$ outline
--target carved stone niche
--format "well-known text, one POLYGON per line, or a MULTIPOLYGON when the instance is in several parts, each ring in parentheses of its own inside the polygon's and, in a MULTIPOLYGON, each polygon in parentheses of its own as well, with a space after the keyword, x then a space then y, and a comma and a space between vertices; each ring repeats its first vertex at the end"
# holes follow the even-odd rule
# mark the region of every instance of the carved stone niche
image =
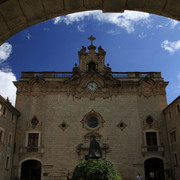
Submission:
POLYGON ((87 159, 88 157, 90 142, 90 138, 93 134, 96 138, 96 139, 100 145, 102 153, 102 159, 106 159, 106 156, 107 154, 110 150, 109 145, 105 143, 102 142, 102 136, 100 134, 93 131, 84 135, 83 143, 78 144, 76 147, 76 151, 78 154, 80 160, 87 159))
POLYGON ((159 128, 158 121, 154 119, 151 115, 149 115, 145 118, 147 119, 144 119, 143 124, 143 130, 153 129, 158 130, 159 128))
POLYGON ((92 132, 85 134, 84 137, 85 142, 90 142, 90 138, 93 134, 95 136, 97 141, 100 142, 101 141, 101 137, 102 137, 100 134, 93 131, 92 132))
POLYGON ((31 94, 34 96, 40 96, 43 91, 44 93, 45 89, 45 81, 41 78, 36 76, 36 77, 33 78, 29 81, 30 89, 29 89, 31 94))
POLYGON ((35 130, 33 129, 37 130, 41 130, 42 128, 42 124, 35 115, 34 117, 33 115, 33 118, 27 122, 27 130, 35 130))
POLYGON ((155 85, 156 85, 154 81, 151 79, 147 77, 144 78, 139 81, 139 93, 140 95, 144 95, 144 97, 148 98, 154 95, 156 95, 155 90, 155 85))
POLYGON ((96 131, 103 127, 104 122, 105 122, 100 114, 96 112, 93 110, 92 110, 88 113, 87 113, 81 121, 82 125, 82 127, 87 129, 88 130, 93 131, 91 130, 96 131))

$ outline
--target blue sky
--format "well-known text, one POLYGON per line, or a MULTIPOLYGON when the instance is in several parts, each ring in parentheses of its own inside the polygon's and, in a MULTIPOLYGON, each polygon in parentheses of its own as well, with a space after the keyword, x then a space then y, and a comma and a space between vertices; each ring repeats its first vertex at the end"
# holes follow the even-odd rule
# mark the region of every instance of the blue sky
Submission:
POLYGON ((55 18, 35 25, 15 35, 2 45, 0 47, 0 94, 6 98, 7 95, 14 105, 16 88, 12 85, 12 81, 18 80, 22 71, 71 71, 75 63, 78 63, 78 52, 82 46, 89 46, 90 42, 87 38, 93 35, 97 38, 93 43, 98 47, 100 44, 107 53, 105 63, 109 63, 114 72, 140 71, 144 72, 151 71, 160 71, 165 80, 170 82, 166 90, 168 103, 175 99, 180 93, 180 22, 171 19, 150 14, 130 11, 126 11, 122 14, 116 13, 103 13, 100 11, 88 11, 55 18))

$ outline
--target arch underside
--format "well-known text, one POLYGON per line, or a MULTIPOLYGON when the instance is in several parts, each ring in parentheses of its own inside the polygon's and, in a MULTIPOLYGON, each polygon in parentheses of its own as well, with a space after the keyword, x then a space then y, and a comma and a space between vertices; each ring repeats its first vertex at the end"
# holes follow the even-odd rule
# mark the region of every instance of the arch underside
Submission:
POLYGON ((124 12, 124 10, 131 10, 151 13, 175 19, 180 20, 180 0, 159 0, 161 1, 155 0, 0 0, 0 45, 7 40, 16 33, 21 31, 33 25, 52 18, 72 13, 77 12, 92 10, 102 10, 104 13, 109 12, 124 12))

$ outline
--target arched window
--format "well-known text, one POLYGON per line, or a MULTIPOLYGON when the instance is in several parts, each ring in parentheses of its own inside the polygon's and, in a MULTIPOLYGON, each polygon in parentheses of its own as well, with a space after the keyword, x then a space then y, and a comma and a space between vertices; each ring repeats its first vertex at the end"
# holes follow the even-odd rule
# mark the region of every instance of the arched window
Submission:
POLYGON ((90 62, 89 65, 88 70, 91 71, 96 71, 96 64, 94 62, 90 62))

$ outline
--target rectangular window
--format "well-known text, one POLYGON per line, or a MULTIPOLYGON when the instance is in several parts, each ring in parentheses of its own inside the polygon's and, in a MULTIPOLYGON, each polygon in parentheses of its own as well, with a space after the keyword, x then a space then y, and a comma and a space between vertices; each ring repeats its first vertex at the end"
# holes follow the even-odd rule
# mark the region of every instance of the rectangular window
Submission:
POLYGON ((174 131, 170 133, 170 139, 171 143, 177 142, 176 141, 176 132, 174 131))
POLYGON ((2 114, 2 108, 3 108, 2 104, 0 104, 0 117, 2 114))
POLYGON ((177 112, 180 113, 180 105, 177 105, 177 112))
POLYGON ((158 151, 157 137, 157 133, 155 132, 146 132, 146 137, 147 151, 158 151))
POLYGON ((12 135, 13 134, 9 133, 8 141, 8 145, 11 145, 12 143, 12 135))
POLYGON ((172 117, 171 112, 169 112, 169 119, 173 118, 172 117))
POLYGON ((2 142, 3 131, 1 129, 0 132, 0 141, 2 142))
POLYGON ((0 142, 3 142, 4 136, 4 132, 1 128, 0 130, 0 142))
POLYGON ((27 147, 28 145, 27 149, 27 152, 38 152, 38 148, 39 138, 39 133, 29 133, 28 136, 28 142, 27 147))
POLYGON ((28 147, 38 147, 38 145, 39 133, 29 133, 28 136, 28 147))
POLYGON ((11 118, 12 123, 14 120, 14 113, 12 113, 11 118))
POLYGON ((178 166, 178 160, 176 152, 174 155, 174 158, 175 164, 173 165, 178 166))
POLYGON ((3 110, 3 115, 6 116, 7 110, 5 106, 3 110))
POLYGON ((6 158, 5 169, 9 169, 10 159, 10 157, 8 155, 6 158))

